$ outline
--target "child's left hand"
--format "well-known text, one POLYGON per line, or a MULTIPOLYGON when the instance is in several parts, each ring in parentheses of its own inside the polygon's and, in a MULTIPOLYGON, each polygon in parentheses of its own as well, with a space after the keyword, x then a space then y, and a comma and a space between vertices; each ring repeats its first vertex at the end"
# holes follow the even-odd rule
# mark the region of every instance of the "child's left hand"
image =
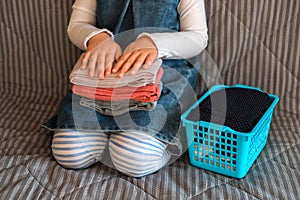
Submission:
POLYGON ((145 36, 140 38, 129 44, 125 50, 124 49, 123 55, 118 58, 116 63, 112 70, 113 73, 117 73, 119 72, 118 76, 121 78, 123 77, 125 73, 131 70, 130 74, 133 75, 142 67, 146 68, 145 69, 149 67, 157 57, 158 53, 158 51, 154 43, 151 38, 145 36))

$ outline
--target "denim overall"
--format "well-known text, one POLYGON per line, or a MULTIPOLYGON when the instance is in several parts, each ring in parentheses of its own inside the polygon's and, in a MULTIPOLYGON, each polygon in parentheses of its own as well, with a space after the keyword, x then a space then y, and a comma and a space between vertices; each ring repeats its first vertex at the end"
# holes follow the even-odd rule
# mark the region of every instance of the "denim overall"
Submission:
MULTIPOLYGON (((163 60, 163 65, 164 73, 162 80, 164 86, 159 100, 155 109, 151 111, 133 111, 117 116, 105 116, 93 110, 79 105, 80 97, 71 92, 65 96, 60 105, 57 115, 52 118, 43 126, 51 130, 68 130, 103 131, 111 134, 121 131, 140 131, 145 132, 177 148, 173 154, 181 154, 182 145, 181 140, 185 138, 183 129, 180 122, 180 116, 192 103, 196 101, 196 96, 193 89, 195 85, 199 67, 195 67, 186 60, 163 60)), ((179 23, 177 9, 179 0, 156 0, 152 1, 148 0, 97 0, 97 22, 99 28, 106 28, 114 33, 114 38, 120 45, 123 49, 131 42, 135 40, 136 36, 143 32, 173 32, 179 30, 179 23)))

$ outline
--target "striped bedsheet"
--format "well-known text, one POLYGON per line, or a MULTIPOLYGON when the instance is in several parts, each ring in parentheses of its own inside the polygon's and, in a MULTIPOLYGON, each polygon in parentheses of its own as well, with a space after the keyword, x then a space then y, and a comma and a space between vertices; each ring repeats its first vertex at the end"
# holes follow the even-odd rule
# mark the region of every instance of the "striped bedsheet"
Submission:
POLYGON ((235 179, 204 170, 192 167, 186 153, 175 162, 156 173, 139 179, 127 177, 108 167, 98 164, 84 170, 66 170, 58 165, 51 154, 52 133, 39 126, 56 112, 59 101, 69 90, 68 75, 80 52, 68 40, 66 29, 71 12, 72 0, 59 1, 55 0, 0 0, 0 178, 0 199, 299 199, 300 195, 300 85, 300 0, 205 0, 209 32, 209 46, 201 55, 202 61, 200 87, 202 91, 218 83, 231 85, 239 83, 258 87, 269 93, 277 94, 281 100, 275 110, 267 144, 245 178, 235 179))

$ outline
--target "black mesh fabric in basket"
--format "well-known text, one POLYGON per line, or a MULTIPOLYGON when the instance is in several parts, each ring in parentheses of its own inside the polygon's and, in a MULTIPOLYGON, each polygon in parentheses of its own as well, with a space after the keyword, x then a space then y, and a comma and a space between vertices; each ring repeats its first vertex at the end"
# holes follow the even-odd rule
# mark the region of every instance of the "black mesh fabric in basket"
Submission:
POLYGON ((255 126, 272 103, 271 98, 265 93, 257 90, 244 88, 225 88, 212 93, 199 104, 198 109, 197 108, 192 111, 188 117, 189 120, 196 121, 204 121, 224 125, 231 128, 236 131, 243 132, 250 132, 255 126))

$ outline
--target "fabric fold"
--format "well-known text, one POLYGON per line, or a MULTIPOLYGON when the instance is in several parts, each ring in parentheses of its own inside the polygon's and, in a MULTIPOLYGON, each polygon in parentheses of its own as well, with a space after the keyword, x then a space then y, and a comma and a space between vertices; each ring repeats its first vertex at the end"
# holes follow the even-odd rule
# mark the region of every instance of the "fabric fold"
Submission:
MULTIPOLYGON (((100 80, 97 76, 91 77, 88 76, 88 70, 83 70, 80 68, 83 55, 81 55, 74 67, 69 77, 71 83, 75 85, 78 85, 99 88, 115 88, 127 86, 132 87, 138 87, 145 86, 149 84, 154 84, 156 81, 156 75, 161 67, 162 61, 161 59, 156 59, 149 68, 146 69, 142 68, 134 75, 130 75, 130 71, 127 72, 122 78, 118 78, 118 74, 111 74, 110 76, 106 76, 105 78, 100 80)), ((97 71, 96 69, 96 73, 97 75, 97 71)))
POLYGON ((159 68, 158 72, 155 76, 156 79, 154 84, 150 84, 145 86, 137 87, 132 87, 126 86, 115 88, 99 88, 84 86, 77 85, 73 85, 72 88, 73 93, 83 97, 86 97, 92 99, 106 101, 114 101, 133 100, 145 102, 152 102, 157 101, 160 96, 161 91, 160 90, 160 85, 162 85, 161 80, 163 73, 163 69, 159 68))
POLYGON ((157 102, 142 102, 134 100, 114 101, 104 101, 91 99, 83 97, 80 100, 80 105, 95 110, 104 115, 113 116, 120 115, 130 111, 135 111, 139 110, 150 111, 154 109, 157 104, 157 102))

